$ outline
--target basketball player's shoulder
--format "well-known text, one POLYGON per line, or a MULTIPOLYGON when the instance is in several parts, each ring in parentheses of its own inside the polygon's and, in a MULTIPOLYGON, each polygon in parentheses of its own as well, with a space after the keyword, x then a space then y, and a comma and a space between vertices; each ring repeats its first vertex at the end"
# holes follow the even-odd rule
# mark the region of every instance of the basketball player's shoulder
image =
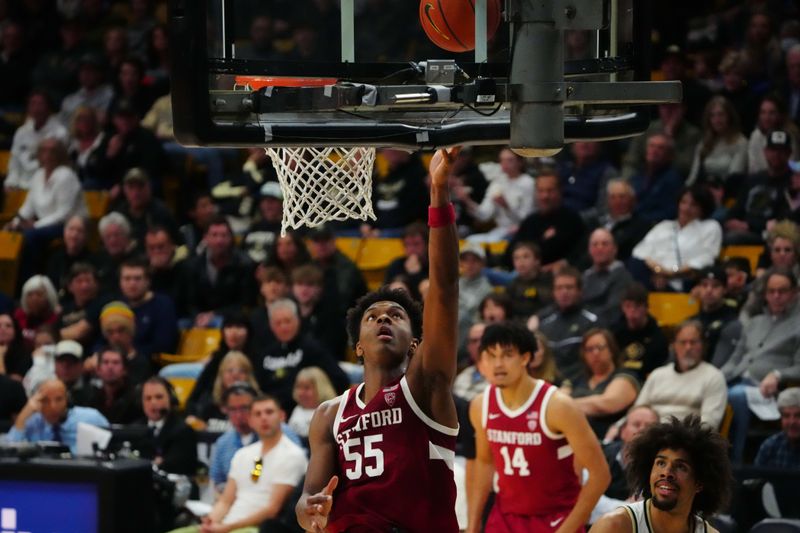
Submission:
POLYGON ((313 415, 315 419, 320 419, 327 425, 332 426, 335 420, 337 414, 342 403, 346 401, 344 393, 332 399, 326 401, 320 404, 313 415))
POLYGON ((705 531, 708 533, 719 533, 719 531, 706 521, 705 524, 706 526, 705 531))
POLYGON ((624 506, 616 509, 602 516, 598 521, 593 524, 591 529, 592 533, 624 533, 633 532, 631 512, 624 506))

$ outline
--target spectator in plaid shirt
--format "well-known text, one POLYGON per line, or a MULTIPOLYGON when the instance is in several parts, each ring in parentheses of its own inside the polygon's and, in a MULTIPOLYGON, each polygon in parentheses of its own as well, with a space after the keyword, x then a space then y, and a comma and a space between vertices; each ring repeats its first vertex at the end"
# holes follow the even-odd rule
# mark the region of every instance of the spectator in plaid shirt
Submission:
POLYGON ((768 438, 760 447, 755 460, 755 466, 800 470, 800 387, 790 387, 779 393, 777 402, 781 417, 782 432, 768 438))

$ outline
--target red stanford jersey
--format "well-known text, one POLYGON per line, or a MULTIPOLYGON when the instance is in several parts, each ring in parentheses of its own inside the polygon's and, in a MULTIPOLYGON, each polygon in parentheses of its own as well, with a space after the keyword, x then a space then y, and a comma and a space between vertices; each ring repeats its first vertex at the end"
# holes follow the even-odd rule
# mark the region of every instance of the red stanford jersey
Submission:
POLYGON ((530 398, 522 406, 512 411, 503 402, 500 390, 492 385, 486 389, 483 400, 482 423, 491 448, 496 472, 498 477, 498 491, 496 505, 503 514, 543 516, 569 511, 573 508, 580 490, 580 484, 573 467, 573 452, 563 435, 553 433, 546 424, 545 412, 556 387, 541 380, 537 380, 530 398))
POLYGON ((427 416, 414 401, 404 376, 384 387, 366 406, 360 397, 364 384, 342 394, 332 431, 338 445, 338 468, 339 484, 333 495, 333 506, 330 514, 327 531, 355 533, 367 532, 456 533, 458 528, 455 512, 456 493, 453 470, 457 430, 441 425, 427 416))

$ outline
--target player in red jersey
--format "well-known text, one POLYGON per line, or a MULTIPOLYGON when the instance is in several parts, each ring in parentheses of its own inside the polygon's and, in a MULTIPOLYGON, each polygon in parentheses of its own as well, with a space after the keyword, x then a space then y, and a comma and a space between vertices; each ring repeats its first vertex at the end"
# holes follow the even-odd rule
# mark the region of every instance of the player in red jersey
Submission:
POLYGON ((488 326, 482 337, 480 351, 491 385, 470 403, 470 419, 476 430, 476 459, 473 479, 468 494, 469 533, 480 532, 482 513, 492 486, 493 475, 496 469, 498 492, 484 530, 488 533, 532 533, 547 532, 570 533, 583 530, 596 503, 610 482, 610 474, 599 444, 585 417, 570 398, 545 381, 532 378, 527 371, 528 363, 537 346, 535 336, 523 326, 510 323, 501 323, 488 326), (582 487, 577 473, 582 466, 589 470, 588 480, 582 487))
POLYGON ((458 424, 451 389, 456 370, 458 275, 458 241, 447 183, 449 161, 454 152, 438 151, 430 163, 431 184, 429 258, 430 285, 423 314, 405 292, 384 289, 364 296, 348 314, 348 330, 357 356, 364 361, 364 383, 339 397, 322 404, 313 417, 309 433, 311 455, 302 496, 296 507, 298 522, 307 531, 336 533, 341 532, 456 533, 458 529, 455 513, 455 487, 452 468, 458 424))

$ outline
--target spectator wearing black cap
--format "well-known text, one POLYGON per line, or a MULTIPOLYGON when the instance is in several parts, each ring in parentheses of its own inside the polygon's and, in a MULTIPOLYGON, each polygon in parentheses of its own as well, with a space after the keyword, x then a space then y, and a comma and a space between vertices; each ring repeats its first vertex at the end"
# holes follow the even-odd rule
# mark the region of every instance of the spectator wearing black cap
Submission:
POLYGON ((665 363, 668 356, 668 342, 653 316, 648 313, 648 292, 641 283, 632 283, 622 296, 621 308, 623 317, 613 326, 612 331, 622 354, 622 368, 634 373, 642 383, 651 371, 665 363))
POLYGON ((314 263, 323 270, 325 287, 324 293, 327 297, 331 295, 339 301, 344 309, 348 309, 354 305, 356 300, 367 292, 367 286, 363 276, 354 262, 337 249, 335 237, 329 226, 323 226, 312 228, 308 235, 308 248, 314 263))
POLYGON ((162 174, 166 167, 166 157, 161 145, 152 132, 140 126, 139 122, 141 117, 135 103, 126 99, 120 99, 112 104, 110 113, 111 117, 112 132, 104 138, 100 147, 97 167, 98 177, 104 179, 104 188, 110 190, 112 200, 118 198, 121 192, 120 186, 127 171, 136 167, 141 168, 152 180, 154 192, 159 193, 162 174))
POLYGON ((105 114, 113 98, 113 90, 110 84, 104 83, 104 65, 101 57, 92 53, 88 53, 81 56, 78 72, 79 89, 65 97, 62 103, 59 117, 63 125, 69 129, 75 111, 81 107, 86 107, 94 111, 101 122, 105 122, 105 114))
POLYGON ((735 306, 725 299, 725 292, 727 281, 727 276, 721 267, 713 266, 699 271, 697 284, 693 290, 700 303, 700 312, 690 318, 700 322, 703 326, 704 338, 706 350, 705 355, 706 360, 710 360, 715 352, 716 347, 722 331, 730 323, 737 319, 738 313, 735 306))
POLYGON ((758 244, 763 242, 763 234, 769 222, 787 216, 791 211, 786 198, 792 173, 789 163, 792 147, 792 138, 786 130, 774 130, 768 133, 766 147, 763 152, 767 162, 767 169, 747 177, 740 190, 736 202, 729 212, 725 225, 725 244, 758 244))
POLYGON ((242 241, 242 247, 253 261, 257 263, 261 263, 268 259, 268 252, 280 233, 283 208, 283 194, 279 184, 274 181, 269 181, 260 186, 258 200, 258 211, 260 216, 247 230, 242 241))
POLYGON ((154 226, 160 226, 166 228, 174 242, 179 238, 178 225, 170 210, 162 200, 153 197, 151 178, 144 169, 136 167, 127 171, 123 179, 122 186, 123 196, 122 203, 115 209, 124 215, 129 221, 132 231, 132 237, 139 243, 143 245, 147 229, 154 226))

